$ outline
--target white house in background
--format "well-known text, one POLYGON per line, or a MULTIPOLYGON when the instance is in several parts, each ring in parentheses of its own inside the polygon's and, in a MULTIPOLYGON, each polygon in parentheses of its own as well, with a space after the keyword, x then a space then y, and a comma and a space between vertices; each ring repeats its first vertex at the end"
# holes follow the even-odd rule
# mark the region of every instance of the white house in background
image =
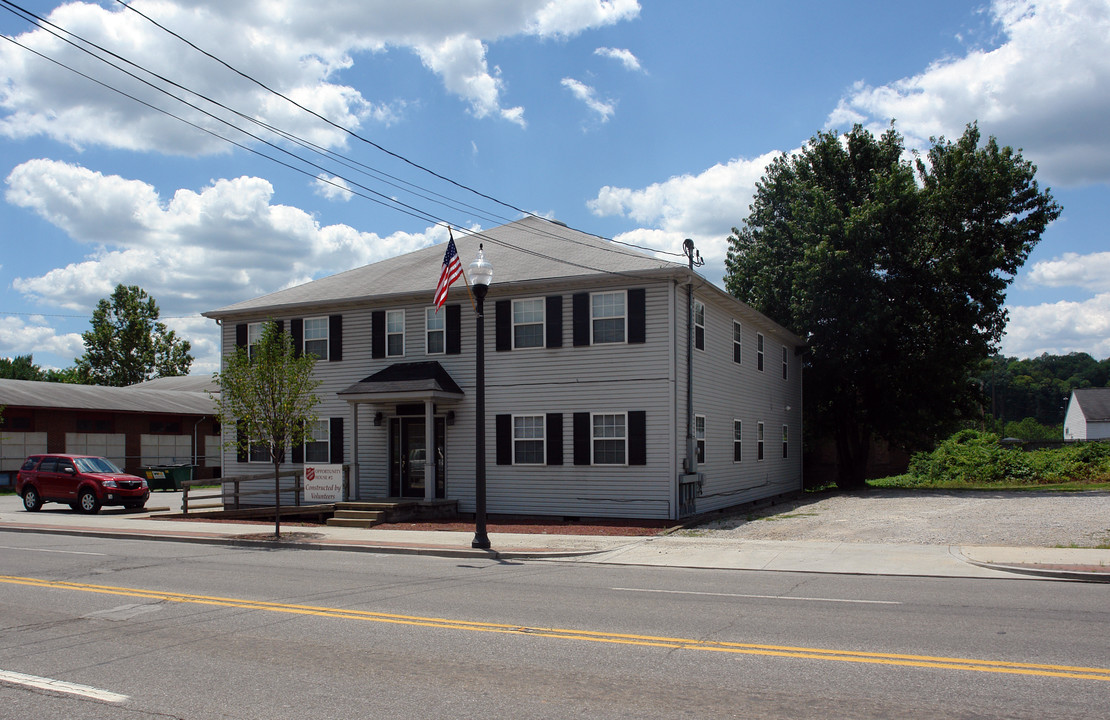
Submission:
POLYGON ((1097 440, 1110 438, 1110 387, 1078 389, 1073 391, 1067 409, 1064 426, 1064 440, 1097 440))
MULTIPOLYGON (((486 326, 487 509, 489 513, 671 519, 799 490, 802 486, 802 339, 740 302, 686 267, 539 218, 526 218, 457 241, 464 268, 476 255, 480 241, 494 273, 485 304, 486 326), (692 283, 695 313, 692 388, 697 467, 704 480, 696 490, 686 473, 688 288, 692 283)), ((351 500, 409 497, 454 499, 462 512, 474 512, 476 317, 463 280, 453 284, 447 304, 437 313, 431 303, 446 246, 437 245, 205 313, 221 323, 224 356, 257 337, 264 322, 271 318, 291 333, 299 352, 316 353, 320 418, 312 444, 289 449, 290 468, 303 461, 345 463, 351 470, 346 495, 351 500)), ((266 472, 268 459, 229 452, 223 457, 226 477, 266 472)))

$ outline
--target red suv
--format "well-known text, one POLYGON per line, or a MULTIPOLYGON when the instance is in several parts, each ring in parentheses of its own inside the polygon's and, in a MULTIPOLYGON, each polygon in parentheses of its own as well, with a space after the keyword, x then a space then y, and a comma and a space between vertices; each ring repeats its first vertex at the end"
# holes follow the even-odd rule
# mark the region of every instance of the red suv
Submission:
POLYGON ((151 494, 146 480, 123 472, 111 461, 103 457, 75 455, 45 454, 29 456, 16 475, 16 493, 22 496, 25 509, 32 512, 39 510, 44 502, 68 503, 74 511, 96 514, 103 505, 121 505, 128 508, 142 508, 151 494))

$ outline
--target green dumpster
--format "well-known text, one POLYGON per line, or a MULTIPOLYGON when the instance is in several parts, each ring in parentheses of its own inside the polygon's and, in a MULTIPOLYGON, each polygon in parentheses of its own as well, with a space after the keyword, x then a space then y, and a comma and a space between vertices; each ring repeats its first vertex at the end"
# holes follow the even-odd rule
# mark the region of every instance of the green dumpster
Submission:
POLYGON ((151 491, 178 491, 182 489, 182 483, 193 478, 194 466, 187 464, 173 465, 147 466, 142 468, 143 475, 147 480, 151 491))

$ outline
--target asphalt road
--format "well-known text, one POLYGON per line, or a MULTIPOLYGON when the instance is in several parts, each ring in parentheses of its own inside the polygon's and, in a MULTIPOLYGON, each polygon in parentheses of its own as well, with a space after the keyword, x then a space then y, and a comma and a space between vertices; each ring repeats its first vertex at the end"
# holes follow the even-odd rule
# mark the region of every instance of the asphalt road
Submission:
POLYGON ((705 718, 1103 718, 1110 695, 1110 613, 1105 586, 1062 582, 870 577, 603 566, 580 563, 516 562, 225 547, 13 533, 0 537, 0 718, 298 718, 705 718))

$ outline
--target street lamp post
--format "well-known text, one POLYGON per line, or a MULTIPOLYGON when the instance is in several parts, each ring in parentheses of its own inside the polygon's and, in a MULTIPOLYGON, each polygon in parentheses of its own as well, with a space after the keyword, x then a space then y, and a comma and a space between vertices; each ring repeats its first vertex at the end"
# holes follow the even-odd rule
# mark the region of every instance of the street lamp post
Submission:
POLYGON ((486 519, 486 453, 485 430, 484 300, 491 282, 493 273, 492 267, 485 258, 482 244, 475 260, 470 266, 470 279, 476 302, 477 347, 476 352, 476 427, 475 434, 476 450, 475 473, 475 534, 472 544, 472 548, 489 549, 491 544, 487 534, 486 519))

